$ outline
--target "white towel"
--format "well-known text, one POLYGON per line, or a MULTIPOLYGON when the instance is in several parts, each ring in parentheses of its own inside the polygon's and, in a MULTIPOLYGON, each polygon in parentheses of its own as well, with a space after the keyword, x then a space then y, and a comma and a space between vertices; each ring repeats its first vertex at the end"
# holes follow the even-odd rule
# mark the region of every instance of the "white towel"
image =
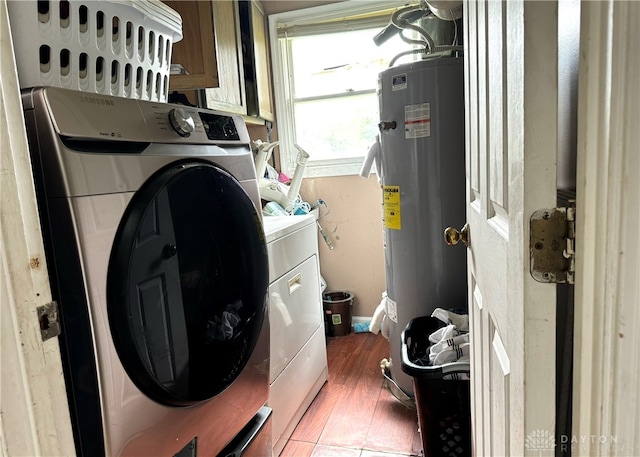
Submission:
POLYGON ((452 324, 445 326, 430 334, 429 341, 433 343, 438 343, 444 340, 452 338, 459 335, 457 328, 452 324))
MULTIPOLYGON (((470 343, 465 343, 461 345, 455 345, 448 348, 436 354, 432 361, 432 365, 441 365, 447 363, 459 361, 460 362, 467 362, 471 359, 469 357, 470 343)), ((430 359, 431 361, 431 354, 430 359)))
POLYGON ((441 341, 435 344, 430 346, 430 360, 433 361, 438 353, 449 348, 453 346, 460 346, 466 343, 469 343, 469 334, 467 333, 450 338, 441 340, 441 341))
POLYGON ((441 308, 436 308, 433 312, 431 316, 436 318, 440 320, 446 324, 454 324, 458 331, 463 332, 469 332, 469 320, 468 315, 462 315, 458 314, 445 310, 441 308))

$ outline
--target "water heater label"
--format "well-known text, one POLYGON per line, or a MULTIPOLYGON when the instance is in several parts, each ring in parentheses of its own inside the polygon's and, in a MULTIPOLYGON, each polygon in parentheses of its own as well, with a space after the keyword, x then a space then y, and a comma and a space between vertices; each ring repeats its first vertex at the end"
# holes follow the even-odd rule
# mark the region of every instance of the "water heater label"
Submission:
POLYGON ((387 296, 386 303, 386 314, 388 318, 397 324, 398 323, 397 308, 397 303, 389 298, 387 296))
POLYGON ((384 196, 383 200, 384 210, 384 219, 385 227, 389 229, 401 230, 400 196, 400 190, 399 186, 383 186, 384 196))
POLYGON ((412 139, 428 137, 430 136, 430 103, 420 103, 422 104, 406 105, 405 108, 405 120, 404 124, 405 130, 405 139, 412 139))
POLYGON ((404 74, 396 75, 392 76, 392 91, 403 90, 407 88, 407 75, 405 72, 404 74))

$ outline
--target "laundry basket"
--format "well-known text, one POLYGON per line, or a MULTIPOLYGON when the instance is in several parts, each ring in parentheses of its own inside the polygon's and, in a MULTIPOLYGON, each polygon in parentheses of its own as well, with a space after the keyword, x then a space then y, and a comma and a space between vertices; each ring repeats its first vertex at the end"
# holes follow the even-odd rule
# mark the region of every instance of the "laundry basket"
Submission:
POLYGON ((20 87, 52 86, 100 94, 155 101, 166 102, 168 97, 171 54, 173 43, 182 39, 182 19, 177 12, 157 0, 106 1, 50 0, 7 2, 13 42, 14 46, 20 87))
POLYGON ((412 319, 402 333, 402 371, 413 377, 413 387, 424 456, 429 457, 459 457, 471 455, 470 386, 469 376, 470 364, 465 362, 454 362, 436 366, 423 365, 421 360, 428 359, 429 347, 429 335, 444 325, 436 318, 426 316, 412 319))

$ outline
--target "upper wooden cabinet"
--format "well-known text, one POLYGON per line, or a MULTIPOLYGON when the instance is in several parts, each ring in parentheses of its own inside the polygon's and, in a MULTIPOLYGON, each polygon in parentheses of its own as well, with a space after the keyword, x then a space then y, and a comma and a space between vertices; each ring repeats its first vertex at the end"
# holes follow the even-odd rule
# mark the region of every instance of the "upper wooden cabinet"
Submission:
POLYGON ((212 1, 213 11, 213 21, 219 82, 218 86, 210 86, 198 87, 206 89, 206 107, 223 111, 243 114, 247 114, 245 87, 242 65, 242 48, 238 2, 225 0, 223 1, 212 1))
POLYGON ((208 2, 192 1, 165 1, 164 3, 179 13, 182 17, 183 29, 183 40, 173 44, 172 51, 172 65, 180 65, 186 74, 172 74, 170 78, 170 89, 190 89, 198 87, 218 87, 217 58, 214 45, 215 41, 214 34, 212 4, 208 2))
POLYGON ((241 0, 239 3, 244 47, 244 72, 247 91, 247 100, 248 114, 268 120, 273 120, 274 114, 271 86, 271 73, 268 35, 265 15, 260 4, 256 1, 241 0))
POLYGON ((255 1, 240 0, 224 1, 178 1, 164 1, 182 16, 184 38, 173 46, 172 64, 181 64, 189 74, 171 74, 170 79, 170 90, 205 89, 206 99, 206 107, 223 111, 258 117, 269 121, 273 120, 273 108, 266 19, 260 4, 255 1))

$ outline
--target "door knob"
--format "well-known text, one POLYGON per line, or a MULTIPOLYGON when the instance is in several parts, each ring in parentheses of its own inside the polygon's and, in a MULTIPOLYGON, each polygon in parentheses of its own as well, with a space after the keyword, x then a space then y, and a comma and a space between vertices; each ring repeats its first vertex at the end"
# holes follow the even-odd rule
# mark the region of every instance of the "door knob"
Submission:
POLYGON ((450 246, 456 245, 460 241, 467 247, 469 247, 469 229, 468 224, 465 224, 460 231, 452 227, 447 227, 444 231, 444 236, 446 244, 450 246))

